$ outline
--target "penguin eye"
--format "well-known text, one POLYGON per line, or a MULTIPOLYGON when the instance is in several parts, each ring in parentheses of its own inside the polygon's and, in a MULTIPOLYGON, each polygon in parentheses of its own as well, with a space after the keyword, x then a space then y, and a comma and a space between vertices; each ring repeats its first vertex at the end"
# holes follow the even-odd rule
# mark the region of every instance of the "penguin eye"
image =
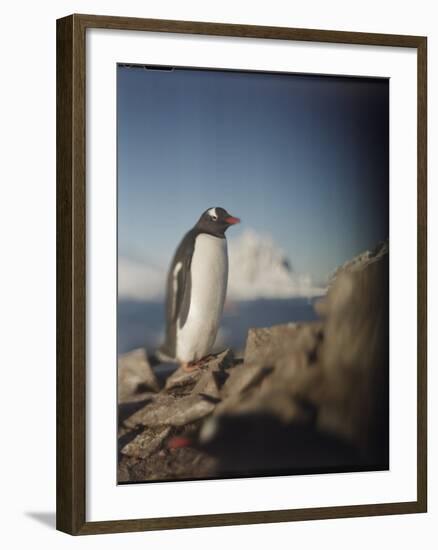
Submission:
POLYGON ((217 221, 218 217, 215 215, 211 215, 211 220, 213 221, 217 221))

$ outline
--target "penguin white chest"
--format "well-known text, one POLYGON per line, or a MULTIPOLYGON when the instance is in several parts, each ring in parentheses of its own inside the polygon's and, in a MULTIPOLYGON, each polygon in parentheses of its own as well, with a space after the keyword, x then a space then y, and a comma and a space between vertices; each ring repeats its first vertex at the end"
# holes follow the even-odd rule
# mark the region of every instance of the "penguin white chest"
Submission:
POLYGON ((180 328, 180 323, 177 324, 177 356, 180 361, 187 362, 200 359, 210 352, 214 344, 219 326, 226 294, 228 274, 228 259, 226 239, 216 237, 206 234, 201 234, 196 237, 194 250, 191 263, 191 287, 189 312, 184 326, 180 328))

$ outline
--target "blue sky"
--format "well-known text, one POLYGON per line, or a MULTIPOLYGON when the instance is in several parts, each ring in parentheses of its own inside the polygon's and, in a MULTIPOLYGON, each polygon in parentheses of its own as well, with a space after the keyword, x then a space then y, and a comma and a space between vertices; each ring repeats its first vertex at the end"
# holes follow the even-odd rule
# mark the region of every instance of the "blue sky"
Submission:
POLYGON ((387 80, 355 78, 179 69, 168 71, 147 70, 142 67, 118 66, 118 217, 119 255, 152 265, 167 266, 179 241, 207 207, 223 206, 231 213, 242 218, 242 225, 230 230, 235 235, 247 227, 272 236, 275 242, 284 249, 297 272, 310 274, 315 283, 324 282, 328 274, 340 264, 388 236, 389 150, 389 84, 387 80))

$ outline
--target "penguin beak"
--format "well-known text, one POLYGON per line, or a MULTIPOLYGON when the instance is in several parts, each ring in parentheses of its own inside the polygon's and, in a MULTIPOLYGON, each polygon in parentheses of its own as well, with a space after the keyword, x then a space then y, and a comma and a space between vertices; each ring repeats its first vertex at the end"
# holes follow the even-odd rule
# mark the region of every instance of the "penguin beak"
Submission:
POLYGON ((225 217, 225 221, 228 225, 232 225, 240 223, 241 220, 239 218, 231 216, 230 216, 226 218, 225 217))

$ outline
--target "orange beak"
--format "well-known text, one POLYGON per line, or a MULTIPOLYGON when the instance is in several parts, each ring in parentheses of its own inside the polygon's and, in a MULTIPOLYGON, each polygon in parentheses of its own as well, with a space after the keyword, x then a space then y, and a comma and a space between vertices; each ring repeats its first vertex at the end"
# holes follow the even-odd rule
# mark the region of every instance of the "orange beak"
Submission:
POLYGON ((226 218, 225 217, 225 222, 230 225, 232 225, 240 223, 241 220, 238 218, 236 217, 230 216, 226 218))

